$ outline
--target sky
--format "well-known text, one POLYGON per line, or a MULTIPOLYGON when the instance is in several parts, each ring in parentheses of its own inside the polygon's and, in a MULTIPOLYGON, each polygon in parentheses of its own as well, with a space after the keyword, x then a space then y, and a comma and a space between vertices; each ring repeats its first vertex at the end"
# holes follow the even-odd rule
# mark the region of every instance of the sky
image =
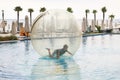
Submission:
POLYGON ((0 14, 0 20, 2 17, 2 12, 1 10, 4 10, 5 14, 5 19, 16 19, 17 17, 17 15, 15 11, 14 10, 15 7, 17 6, 21 6, 23 10, 20 13, 20 19, 24 19, 27 14, 29 17, 28 8, 33 8, 34 10, 33 14, 32 12, 33 18, 33 19, 37 17, 40 13, 39 11, 41 7, 46 7, 47 10, 54 9, 62 9, 66 10, 68 8, 66 7, 71 7, 73 10, 73 15, 78 18, 81 19, 84 17, 85 17, 85 10, 88 9, 90 10, 90 14, 89 12, 88 17, 89 19, 93 19, 93 12, 92 14, 93 9, 97 10, 98 11, 97 13, 97 17, 98 19, 102 19, 102 15, 101 8, 105 6, 106 6, 107 10, 105 19, 106 17, 106 19, 110 18, 108 16, 112 14, 116 16, 115 17, 116 19, 120 19, 120 1, 118 0, 0 0, 0 11, 1 11, 0 14))

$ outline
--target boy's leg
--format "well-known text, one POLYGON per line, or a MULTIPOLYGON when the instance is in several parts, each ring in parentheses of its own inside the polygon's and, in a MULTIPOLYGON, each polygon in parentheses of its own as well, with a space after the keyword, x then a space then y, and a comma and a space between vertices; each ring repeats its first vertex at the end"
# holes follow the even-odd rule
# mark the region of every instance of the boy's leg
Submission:
POLYGON ((48 50, 49 56, 49 57, 53 57, 49 48, 45 48, 48 50))

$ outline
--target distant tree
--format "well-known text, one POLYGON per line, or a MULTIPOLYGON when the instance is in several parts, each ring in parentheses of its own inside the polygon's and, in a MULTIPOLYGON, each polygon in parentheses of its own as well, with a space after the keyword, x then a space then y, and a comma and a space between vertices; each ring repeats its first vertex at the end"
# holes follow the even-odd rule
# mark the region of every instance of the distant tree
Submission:
POLYGON ((97 10, 93 10, 94 18, 94 23, 96 26, 96 16, 97 10))
POLYGON ((112 14, 110 15, 109 16, 111 24, 111 26, 113 26, 112 23, 113 25, 113 20, 115 16, 115 15, 112 14))
POLYGON ((40 7, 40 12, 45 12, 46 10, 45 6, 44 8, 43 6, 41 9, 40 7))
POLYGON ((18 28, 17 26, 17 30, 18 32, 20 28, 19 27, 19 12, 23 10, 22 9, 20 6, 16 6, 14 10, 17 12, 17 22, 18 28))
POLYGON ((103 14, 103 23, 104 25, 105 15, 105 14, 107 11, 106 7, 103 7, 101 10, 103 14))
MULTIPOLYGON (((90 12, 89 9, 87 9, 85 10, 86 20, 86 25, 87 27, 88 28, 88 13, 90 12)), ((87 31, 89 30, 87 29, 87 31)))
POLYGON ((68 7, 67 10, 68 12, 73 13, 73 11, 71 7, 68 7))
MULTIPOLYGON (((40 12, 45 12, 46 10, 45 6, 44 8, 43 6, 41 9, 40 7, 40 12)), ((45 27, 44 26, 44 22, 43 24, 43 34, 44 32, 45 27)), ((42 36, 44 37, 44 33, 42 36)), ((44 17, 43 20, 44 21, 44 17)))
POLYGON ((101 33, 101 26, 97 25, 95 25, 96 28, 99 33, 101 33))
POLYGON ((111 18, 112 23, 113 21, 113 20, 115 16, 116 15, 111 14, 110 16, 109 14, 109 18, 111 18))
POLYGON ((32 12, 33 12, 35 11, 31 8, 29 8, 28 11, 30 14, 30 27, 32 27, 32 12))

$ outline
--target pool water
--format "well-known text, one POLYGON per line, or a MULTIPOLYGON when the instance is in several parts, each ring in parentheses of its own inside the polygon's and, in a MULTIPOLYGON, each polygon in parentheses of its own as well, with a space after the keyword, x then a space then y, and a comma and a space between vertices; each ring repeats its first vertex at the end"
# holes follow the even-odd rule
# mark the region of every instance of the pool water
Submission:
POLYGON ((0 44, 0 80, 120 80, 120 46, 119 48, 120 42, 120 35, 101 35, 99 36, 95 36, 83 37, 82 40, 81 44, 77 52, 76 53, 73 57, 68 56, 64 56, 59 59, 50 59, 49 57, 45 56, 46 57, 41 57, 33 48, 31 44, 31 41, 20 41, 16 43, 12 43, 0 44))

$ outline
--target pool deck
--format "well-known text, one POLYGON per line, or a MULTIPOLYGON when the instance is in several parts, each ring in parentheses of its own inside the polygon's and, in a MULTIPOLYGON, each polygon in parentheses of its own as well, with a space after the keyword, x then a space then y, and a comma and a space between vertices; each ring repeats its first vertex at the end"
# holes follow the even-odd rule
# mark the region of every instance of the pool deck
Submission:
MULTIPOLYGON (((19 34, 14 35, 18 38, 18 40, 14 40, 4 41, 0 41, 0 44, 5 43, 14 43, 20 41, 29 40, 30 38, 31 37, 19 36, 19 34)), ((4 37, 5 36, 9 36, 13 34, 0 34, 0 36, 4 37)))
POLYGON ((94 36, 105 35, 107 35, 107 33, 86 33, 81 36, 83 37, 94 36))
MULTIPOLYGON (((24 36, 19 36, 19 34, 14 35, 18 37, 18 40, 14 40, 4 41, 0 41, 0 45, 2 43, 14 43, 19 41, 30 40, 32 38, 24 36)), ((117 34, 120 34, 120 33, 85 33, 81 35, 83 36, 82 37, 97 36, 102 35, 104 35, 117 34)), ((0 36, 10 36, 12 34, 0 34, 0 36)))
POLYGON ((10 40, 8 41, 0 41, 0 45, 2 43, 14 43, 20 41, 18 40, 10 40))

